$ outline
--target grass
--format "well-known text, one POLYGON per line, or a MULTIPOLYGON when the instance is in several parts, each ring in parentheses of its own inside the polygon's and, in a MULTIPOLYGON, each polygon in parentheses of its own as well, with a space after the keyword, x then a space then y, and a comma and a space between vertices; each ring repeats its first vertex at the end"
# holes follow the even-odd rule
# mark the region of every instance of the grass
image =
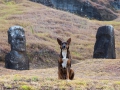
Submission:
POLYGON ((9 23, 10 24, 12 20, 10 22, 9 18, 11 15, 18 14, 22 14, 23 12, 23 10, 20 10, 20 6, 18 6, 15 2, 12 1, 8 2, 4 2, 4 4, 2 4, 1 3, 0 8, 3 8, 0 10, 1 14, 0 12, 0 18, 1 24, 0 25, 3 29, 0 30, 4 30, 5 29, 3 25, 9 25, 10 27, 9 23))
POLYGON ((119 28, 120 22, 118 21, 104 21, 99 23, 103 23, 105 25, 112 25, 115 29, 119 28))
MULTIPOLYGON (((113 21, 104 21, 90 20, 83 18, 80 17, 70 13, 49 8, 40 4, 37 4, 26 0, 22 0, 19 4, 17 0, 12 0, 9 2, 2 2, 0 6, 0 8, 4 8, 0 10, 0 24, 1 30, 0 28, 1 33, 0 34, 2 38, 0 39, 1 41, 0 46, 1 44, 1 49, 7 53, 10 49, 10 48, 7 42, 7 31, 9 27, 15 25, 19 25, 23 27, 26 32, 27 48, 27 52, 30 55, 35 54, 32 52, 35 52, 39 50, 38 46, 46 46, 46 49, 51 50, 51 49, 55 51, 55 52, 59 54, 60 51, 59 46, 57 43, 56 38, 61 38, 62 40, 66 40, 70 37, 72 38, 71 47, 70 45, 70 50, 72 54, 71 56, 75 59, 83 60, 87 59, 92 58, 95 41, 96 38, 95 38, 98 27, 104 25, 109 25, 109 24, 113 25, 115 29, 115 33, 116 37, 115 36, 116 42, 116 46, 117 58, 119 58, 119 52, 120 54, 119 45, 119 40, 120 40, 119 36, 120 32, 119 34, 120 27, 119 29, 120 22, 115 20, 113 21), (34 50, 30 48, 33 44, 34 46, 34 50)), ((28 57, 31 57, 31 62, 33 59, 35 59, 30 56, 28 57)), ((2 60, 4 58, 5 54, 2 56, 2 60)))
POLYGON ((57 67, 42 69, 38 69, 22 71, 10 70, 6 69, 1 66, 0 68, 1 72, 0 79, 0 88, 6 88, 20 90, 52 90, 56 89, 65 90, 71 89, 76 90, 84 90, 88 89, 99 90, 115 90, 120 89, 119 71, 119 59, 117 60, 109 60, 111 59, 105 60, 98 60, 96 59, 92 60, 88 59, 90 60, 80 61, 80 62, 76 64, 72 64, 72 68, 75 72, 75 76, 74 80, 66 81, 68 80, 59 80, 57 77, 57 67))
POLYGON ((119 53, 120 55, 120 36, 119 38, 120 30, 120 22, 116 21, 117 20, 111 21, 103 21, 105 22, 94 20, 90 20, 76 16, 76 15, 70 13, 49 8, 40 4, 37 4, 26 0, 22 0, 19 4, 17 0, 8 2, 3 2, 3 0, 0 0, 0 14, 0 28, 1 26, 0 33, 1 31, 0 36, 1 36, 0 41, 0 57, 4 62, 4 57, 10 50, 10 46, 7 41, 7 31, 10 26, 17 25, 23 26, 25 31, 26 36, 27 52, 28 56, 30 59, 30 69, 34 69, 35 70, 24 71, 20 71, 8 70, 2 67, 5 67, 0 63, 0 70, 1 73, 0 78, 0 87, 4 88, 8 88, 22 90, 54 90, 52 89, 68 90, 118 90, 120 89, 119 72, 119 59, 117 60, 96 60, 92 59, 94 43, 95 43, 95 38, 98 27, 104 25, 111 24, 113 25, 115 29, 116 47, 117 58, 120 58, 119 53), (71 81, 62 80, 58 80, 57 77, 57 61, 59 57, 60 49, 56 39, 60 38, 63 40, 67 40, 70 36, 72 40, 70 47, 71 54, 74 65, 72 62, 72 67, 75 72, 75 79, 71 81))
POLYGON ((34 90, 36 89, 32 87, 27 85, 24 85, 20 87, 19 90, 34 90))
POLYGON ((38 77, 34 76, 33 78, 32 76, 32 81, 36 82, 39 81, 38 77))
MULTIPOLYGON (((113 20, 115 21, 104 21, 90 20, 79 17, 73 14, 71 14, 67 12, 56 10, 43 6, 39 4, 35 4, 35 3, 29 1, 23 0, 19 3, 16 3, 19 1, 15 0, 16 1, 11 0, 10 2, 5 2, 1 3, 0 8, 2 8, 0 11, 0 16, 1 14, 0 21, 1 21, 0 25, 1 29, 0 30, 2 33, 0 34, 2 37, 0 40, 2 41, 0 45, 4 44, 4 46, 0 49, 5 50, 6 50, 6 52, 10 50, 7 41, 7 31, 10 26, 17 25, 23 26, 26 32, 27 46, 33 45, 31 44, 33 43, 47 46, 47 48, 51 48, 55 50, 58 54, 60 52, 59 50, 59 46, 57 43, 56 38, 62 38, 60 39, 67 40, 70 36, 72 39, 70 50, 72 51, 73 55, 72 55, 75 59, 79 59, 92 58, 94 43, 95 45, 95 38, 98 27, 104 25, 111 24, 114 26, 115 30, 116 38, 117 58, 119 58, 119 52, 120 52, 118 48, 119 48, 119 33, 120 27, 119 29, 120 22, 113 20), (81 51, 80 47, 81 49, 82 47, 82 53, 81 51), (6 24, 6 28, 5 26, 6 24), (79 50, 80 48, 80 52, 79 50)), ((28 47, 28 50, 27 48, 28 53, 31 53, 31 49, 28 47)), ((36 46, 34 50, 38 49, 36 46)))
POLYGON ((76 64, 72 64, 72 68, 75 72, 75 76, 74 80, 66 81, 68 80, 61 80, 57 79, 57 67, 45 69, 38 69, 32 70, 20 71, 10 70, 4 69, 4 73, 1 73, 0 80, 0 88, 2 88, 4 86, 6 88, 12 89, 17 88, 17 90, 38 90, 40 89, 45 90, 43 89, 48 90, 56 89, 63 90, 67 90, 71 89, 76 90, 84 90, 88 89, 88 90, 92 88, 92 89, 99 90, 119 90, 120 88, 119 72, 118 74, 119 69, 118 70, 117 65, 119 67, 120 60, 105 60, 99 59, 101 60, 94 59, 96 60, 90 60, 90 59, 88 60, 80 61, 80 62, 76 64), (118 71, 116 71, 116 67, 117 69, 118 71), (111 68, 108 67, 112 66, 111 67, 111 68))
MULTIPOLYGON (((49 90, 58 89, 62 90, 60 89, 64 90, 62 89, 66 90, 72 88, 70 89, 77 90, 84 90, 94 88, 94 89, 109 90, 115 90, 115 88, 120 88, 120 86, 119 81, 105 80, 98 80, 82 79, 78 78, 74 80, 70 81, 63 80, 59 80, 51 78, 47 78, 43 79, 44 78, 39 78, 39 80, 37 81, 28 82, 27 80, 21 81, 16 81, 18 82, 14 85, 15 84, 12 84, 16 82, 12 81, 12 78, 11 81, 5 82, 4 85, 5 88, 14 89, 17 85, 17 90, 36 90, 40 89, 44 90, 42 89, 49 90)), ((27 77, 23 76, 25 77, 23 78, 28 78, 28 75, 27 77)), ((30 80, 33 77, 29 77, 30 80)), ((1 84, 1 80, 0 82, 1 84)))
MULTIPOLYGON (((24 27, 27 32, 27 34, 31 35, 27 39, 27 45, 32 44, 28 42, 30 42, 34 43, 39 42, 37 43, 43 44, 49 46, 53 49, 55 48, 53 47, 58 48, 58 43, 57 45, 56 38, 58 37, 62 38, 64 35, 65 39, 69 39, 67 38, 70 37, 74 39, 74 35, 72 35, 74 26, 75 26, 75 32, 78 34, 80 31, 76 31, 78 29, 84 29, 83 26, 86 28, 85 26, 89 26, 86 24, 88 24, 87 20, 86 20, 79 18, 79 20, 76 18, 78 17, 74 18, 73 19, 73 15, 66 14, 65 11, 63 14, 63 11, 59 11, 61 12, 59 13, 52 9, 49 10, 47 7, 41 8, 41 6, 34 7, 35 9, 38 8, 42 11, 37 12, 34 12, 34 9, 32 10, 28 7, 23 6, 22 3, 18 4, 10 2, 7 4, 3 4, 5 7, 10 8, 12 8, 8 11, 7 12, 6 8, 0 12, 5 12, 7 16, 3 16, 6 18, 1 17, 2 22, 5 22, 2 24, 0 24, 1 27, 3 27, 1 30, 5 32, 11 26, 12 26, 11 24, 19 25, 24 27), (26 11, 26 13, 30 13, 28 19, 29 17, 29 21, 27 20, 26 19, 27 14, 26 16, 24 9, 23 11, 23 8, 26 8, 32 12, 26 11), (47 11, 50 16, 45 15, 47 14, 46 13, 47 11), (19 16, 14 18, 14 16, 13 15, 16 15, 19 16), (4 23, 5 25, 6 23, 7 27, 4 27, 4 23), (59 33, 59 35, 56 35, 56 32, 59 33), (21 11, 18 10, 21 8, 21 11), (21 14, 24 13, 24 16, 21 14), (64 17, 68 17, 69 18, 64 18, 64 17), (39 39, 42 39, 40 42, 39 39), (82 26, 82 27, 79 26, 83 25, 82 26), (34 19, 33 17, 34 14, 34 19), (54 15, 54 20, 53 18, 54 15), (37 24, 40 23, 39 25, 37 24), (31 38, 33 39, 28 39, 31 38), (37 40, 36 38, 37 36, 37 40), (21 15, 18 15, 19 14, 21 15), (60 17, 57 17, 58 16, 60 17), (18 18, 18 21, 17 19, 18 18), (82 22, 79 22, 80 21, 82 22), (73 23, 74 22, 76 23, 73 23)), ((78 55, 77 54, 73 54, 76 55, 73 57, 78 57, 78 55)), ((28 3, 30 5, 34 3, 28 3)), ((76 50, 75 53, 77 53, 76 50)), ((58 50, 57 52, 59 52, 58 50)))

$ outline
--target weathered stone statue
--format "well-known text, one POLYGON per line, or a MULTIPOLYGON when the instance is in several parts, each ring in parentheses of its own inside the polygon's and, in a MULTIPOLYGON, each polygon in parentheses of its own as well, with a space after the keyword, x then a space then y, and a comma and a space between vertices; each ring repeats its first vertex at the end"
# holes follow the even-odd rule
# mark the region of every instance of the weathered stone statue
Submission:
POLYGON ((8 33, 8 42, 11 46, 11 50, 5 57, 5 67, 9 69, 22 70, 28 70, 29 68, 29 60, 26 54, 26 44, 25 33, 22 27, 20 26, 13 26, 9 28, 8 33))
POLYGON ((115 47, 115 40, 114 33, 114 29, 112 25, 107 25, 109 26, 105 26, 99 27, 96 35, 96 42, 94 46, 94 49, 93 58, 102 58, 111 59, 115 59, 116 58, 115 47))

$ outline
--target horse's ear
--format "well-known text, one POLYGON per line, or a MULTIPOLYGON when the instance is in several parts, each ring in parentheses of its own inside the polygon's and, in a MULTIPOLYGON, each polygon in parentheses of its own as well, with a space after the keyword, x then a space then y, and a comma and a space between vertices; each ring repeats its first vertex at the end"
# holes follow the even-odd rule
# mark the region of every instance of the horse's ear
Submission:
POLYGON ((70 37, 67 41, 68 45, 69 43, 70 45, 71 39, 70 37))
POLYGON ((62 41, 58 38, 57 37, 57 41, 60 46, 62 43, 62 41))

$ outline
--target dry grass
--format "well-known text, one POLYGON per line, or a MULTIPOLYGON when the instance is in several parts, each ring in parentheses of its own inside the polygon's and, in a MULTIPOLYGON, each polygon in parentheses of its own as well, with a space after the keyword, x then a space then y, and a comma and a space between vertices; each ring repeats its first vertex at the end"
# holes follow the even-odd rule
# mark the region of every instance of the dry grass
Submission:
POLYGON ((29 77, 27 81, 26 77, 21 77, 20 75, 20 80, 17 81, 17 85, 16 83, 15 85, 16 80, 15 82, 12 78, 12 83, 8 81, 7 82, 9 83, 4 83, 4 88, 10 89, 23 90, 113 90, 117 89, 119 90, 120 88, 120 86, 119 81, 115 81, 103 80, 91 80, 79 79, 71 81, 64 81, 51 78, 39 78, 39 80, 37 81, 32 80, 33 77, 29 77), (14 87, 13 85, 14 84, 14 87), (14 88, 15 87, 17 88, 14 88))
POLYGON ((118 90, 120 89, 119 70, 119 65, 120 61, 118 60, 94 60, 92 59, 93 49, 95 41, 95 38, 98 27, 103 25, 110 24, 114 26, 115 28, 116 48, 117 58, 120 58, 119 53, 120 55, 120 36, 119 38, 120 30, 120 24, 119 20, 110 21, 110 22, 106 21, 102 22, 103 21, 90 20, 83 18, 80 17, 70 13, 49 8, 40 4, 38 4, 25 0, 23 0, 19 3, 13 1, 9 2, 3 2, 3 0, 0 0, 0 13, 0 28, 1 26, 0 33, 0 60, 4 61, 4 57, 6 53, 10 51, 10 47, 7 41, 7 31, 9 27, 15 25, 19 25, 23 26, 26 32, 27 46, 27 52, 30 59, 32 63, 30 65, 31 69, 35 69, 33 70, 25 71, 21 71, 9 70, 4 68, 4 63, 0 64, 0 73, 1 71, 0 79, 0 86, 6 90, 6 88, 11 88, 12 90, 16 88, 19 90, 58 90, 58 88, 61 90, 118 90), (57 77, 57 62, 60 50, 56 40, 56 38, 60 38, 64 40, 67 40, 70 36, 72 39, 70 49, 73 60, 72 68, 75 70, 75 79, 72 81, 67 82, 66 80, 58 80, 57 77), (88 60, 85 59, 90 59, 88 60))
POLYGON ((93 59, 89 60, 81 61, 80 62, 76 64, 72 64, 72 67, 75 72, 75 76, 74 80, 66 81, 68 80, 58 80, 57 77, 57 67, 52 68, 40 69, 29 70, 23 71, 11 70, 3 68, 3 64, 1 62, 0 71, 1 72, 0 79, 0 88, 9 89, 15 90, 13 89, 20 90, 119 90, 120 88, 120 75, 119 77, 120 71, 119 65, 120 67, 120 59, 112 60, 108 60, 98 59, 100 60, 93 59))
MULTIPOLYGON (((120 22, 118 21, 117 20, 108 22, 109 21, 103 21, 90 20, 83 18, 80 17, 70 13, 49 8, 40 4, 38 4, 25 0, 23 0, 19 3, 18 4, 16 0, 15 2, 12 0, 13 1, 1 3, 0 8, 4 8, 0 10, 0 22, 1 20, 0 27, 1 27, 0 32, 1 30, 0 37, 1 35, 0 42, 1 40, 0 45, 1 45, 0 49, 3 54, 4 52, 4 55, 0 56, 2 59, 0 60, 3 60, 6 53, 9 52, 10 48, 10 47, 7 42, 7 31, 9 27, 15 25, 19 25, 23 26, 26 32, 27 46, 27 52, 31 60, 32 61, 37 62, 37 60, 36 60, 34 61, 35 57, 33 56, 35 52, 39 52, 41 48, 44 48, 48 50, 51 50, 58 55, 60 51, 59 46, 57 43, 56 38, 60 38, 64 40, 66 40, 70 37, 72 38, 71 47, 70 45, 70 50, 72 54, 72 58, 80 60, 92 58, 94 45, 95 43, 95 38, 97 30, 99 26, 106 25, 110 24, 114 26, 115 30, 116 46, 117 58, 119 58, 119 51, 120 53, 119 46, 119 36, 120 32, 119 34, 120 27, 119 29, 120 22)), ((58 56, 54 57, 48 57, 52 59, 54 60, 52 61, 57 61, 58 56)), ((45 61, 44 63, 49 60, 50 59, 46 60, 48 58, 43 58, 44 60, 45 61)), ((38 60, 39 62, 43 63, 41 60, 38 60)), ((47 53, 51 55, 51 54, 53 53, 47 53)), ((42 58, 43 57, 40 57, 38 58, 42 58)), ((44 52, 44 51, 45 50, 41 51, 44 52)))

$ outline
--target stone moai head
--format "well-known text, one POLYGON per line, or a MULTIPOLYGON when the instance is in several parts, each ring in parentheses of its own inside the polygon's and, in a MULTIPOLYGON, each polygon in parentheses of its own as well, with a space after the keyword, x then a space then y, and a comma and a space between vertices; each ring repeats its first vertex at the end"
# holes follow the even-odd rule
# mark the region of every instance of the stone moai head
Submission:
POLYGON ((105 26, 99 27, 96 35, 96 42, 94 46, 94 49, 93 58, 102 58, 111 59, 115 59, 116 58, 115 47, 115 40, 114 33, 114 29, 112 25, 109 25, 105 26))
POLYGON ((12 26, 14 27, 10 27, 8 31, 8 42, 11 46, 11 50, 21 51, 22 52, 26 51, 26 44, 25 33, 22 27, 20 26, 12 26))
POLYGON ((26 44, 25 33, 22 27, 20 26, 13 26, 9 28, 8 33, 8 42, 11 46, 11 50, 5 57, 5 67, 9 69, 22 70, 28 70, 29 68, 29 60, 26 53, 26 44))

